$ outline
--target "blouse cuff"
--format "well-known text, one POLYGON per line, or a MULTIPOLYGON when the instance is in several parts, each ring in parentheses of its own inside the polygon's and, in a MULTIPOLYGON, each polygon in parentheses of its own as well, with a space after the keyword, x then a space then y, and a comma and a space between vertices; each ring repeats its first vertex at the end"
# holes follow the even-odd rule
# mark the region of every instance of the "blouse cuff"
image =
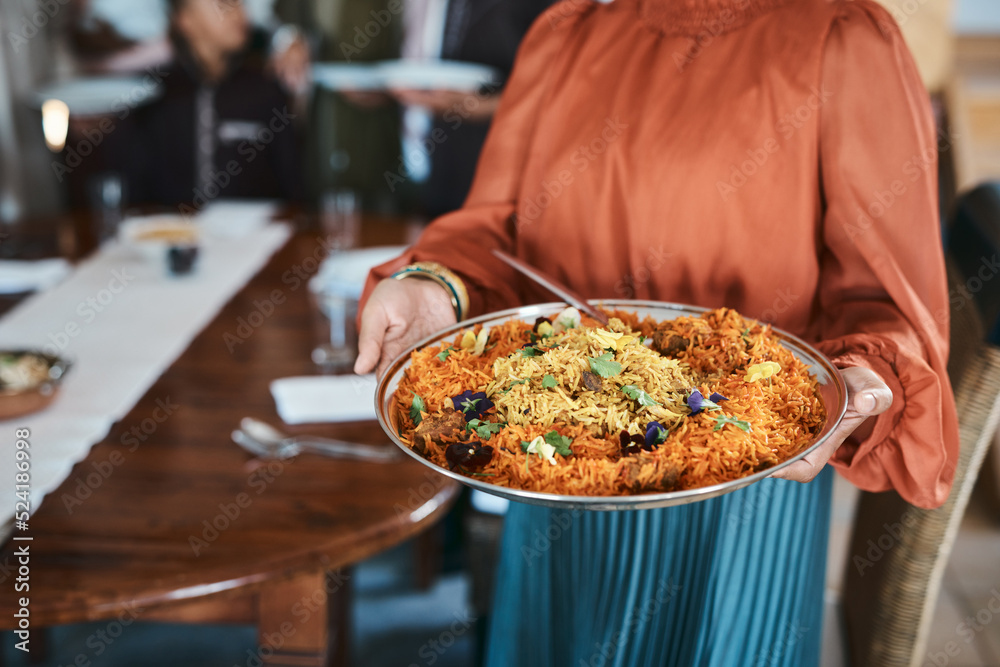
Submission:
POLYGON ((955 465, 949 461, 944 442, 941 412, 927 407, 942 405, 942 391, 938 377, 924 359, 907 354, 893 341, 865 336, 849 336, 820 345, 838 368, 863 367, 875 372, 889 387, 893 396, 892 406, 884 413, 875 417, 871 432, 860 441, 849 437, 831 459, 831 463, 844 477, 863 490, 879 492, 895 488, 905 500, 919 507, 928 508, 939 506, 947 498, 955 465))

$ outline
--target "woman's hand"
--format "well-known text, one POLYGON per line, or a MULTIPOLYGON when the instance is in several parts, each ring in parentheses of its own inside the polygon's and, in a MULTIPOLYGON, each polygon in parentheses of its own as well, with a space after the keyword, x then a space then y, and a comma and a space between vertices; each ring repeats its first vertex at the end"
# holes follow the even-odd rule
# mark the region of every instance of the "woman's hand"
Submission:
POLYGON ((809 482, 816 476, 845 440, 869 417, 883 413, 891 406, 893 398, 891 391, 878 375, 869 369, 860 367, 853 367, 840 370, 848 389, 847 406, 845 417, 823 445, 802 459, 775 473, 771 477, 803 482, 809 482))
POLYGON ((455 312, 448 294, 443 287, 432 281, 412 278, 402 280, 388 279, 381 281, 373 291, 362 313, 359 337, 359 353, 354 369, 357 374, 366 374, 377 368, 378 377, 382 375, 391 361, 412 344, 456 322, 455 312))

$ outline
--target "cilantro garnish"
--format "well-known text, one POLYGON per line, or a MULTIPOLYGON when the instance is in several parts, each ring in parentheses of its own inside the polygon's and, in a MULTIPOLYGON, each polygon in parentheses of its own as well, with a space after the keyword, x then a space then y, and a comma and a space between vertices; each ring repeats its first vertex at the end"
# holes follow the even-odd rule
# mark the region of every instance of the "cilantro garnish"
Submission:
POLYGON ((439 361, 444 362, 449 356, 454 348, 451 347, 446 348, 436 355, 439 361))
POLYGON ((507 425, 502 423, 484 422, 479 419, 473 419, 468 421, 465 428, 468 431, 476 430, 475 431, 482 441, 488 441, 492 435, 501 431, 507 425))
POLYGON ((470 398, 462 401, 460 405, 463 412, 467 414, 476 410, 476 405, 481 402, 482 399, 477 398, 475 399, 470 398))
POLYGON ((556 452, 564 456, 569 456, 573 454, 570 445, 572 442, 572 438, 560 435, 556 430, 552 430, 544 435, 544 441, 555 448, 556 452))
POLYGON ((716 424, 714 431, 717 431, 723 428, 726 424, 730 424, 746 432, 750 432, 750 423, 724 414, 715 418, 716 424))
POLYGON ((509 393, 515 386, 527 383, 529 381, 526 379, 522 379, 520 380, 513 380, 510 384, 506 389, 502 391, 503 395, 509 393))
POLYGON ((640 389, 635 385, 626 385, 622 387, 622 391, 631 399, 638 401, 638 405, 648 407, 661 405, 653 399, 648 393, 640 389))
POLYGON ((542 381, 542 387, 547 389, 556 387, 558 385, 558 381, 550 374, 545 374, 542 381))
POLYGON ((532 346, 528 346, 521 349, 522 357, 538 357, 541 353, 537 348, 532 346))
POLYGON ((423 399, 414 392, 409 413, 415 424, 415 425, 419 425, 422 420, 421 412, 426 411, 426 405, 423 399))
POLYGON ((590 369, 595 374, 603 378, 608 378, 620 373, 622 369, 621 364, 612 360, 612 352, 606 352, 595 358, 589 358, 590 369))

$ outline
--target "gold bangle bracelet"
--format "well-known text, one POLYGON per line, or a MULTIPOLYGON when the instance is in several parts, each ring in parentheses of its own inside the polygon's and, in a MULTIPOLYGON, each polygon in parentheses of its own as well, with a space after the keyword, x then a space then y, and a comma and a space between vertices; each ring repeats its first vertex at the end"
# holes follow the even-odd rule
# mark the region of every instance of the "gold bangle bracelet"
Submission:
POLYGON ((392 279, 401 280, 405 278, 416 278, 434 281, 445 289, 451 300, 455 313, 457 321, 462 321, 469 308, 469 297, 463 281, 459 276, 441 264, 426 261, 409 264, 392 275, 392 279))

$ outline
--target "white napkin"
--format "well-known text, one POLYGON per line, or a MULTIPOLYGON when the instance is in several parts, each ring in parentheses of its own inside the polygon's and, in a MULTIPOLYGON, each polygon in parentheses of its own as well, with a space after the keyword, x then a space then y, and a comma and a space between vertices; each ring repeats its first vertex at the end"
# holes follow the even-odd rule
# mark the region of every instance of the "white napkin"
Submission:
POLYGON ((267 225, 278 211, 278 203, 268 200, 231 200, 219 199, 205 206, 199 213, 195 220, 199 227, 208 235, 223 238, 243 238, 267 225))
POLYGON ((65 259, 60 258, 37 260, 0 260, 0 294, 17 294, 44 290, 54 286, 63 280, 71 272, 71 266, 65 259))
POLYGON ((375 392, 377 384, 374 375, 360 376, 349 374, 333 376, 308 376, 284 378, 273 381, 270 387, 279 414, 285 423, 292 424, 375 420, 376 416, 375 405, 375 392))

